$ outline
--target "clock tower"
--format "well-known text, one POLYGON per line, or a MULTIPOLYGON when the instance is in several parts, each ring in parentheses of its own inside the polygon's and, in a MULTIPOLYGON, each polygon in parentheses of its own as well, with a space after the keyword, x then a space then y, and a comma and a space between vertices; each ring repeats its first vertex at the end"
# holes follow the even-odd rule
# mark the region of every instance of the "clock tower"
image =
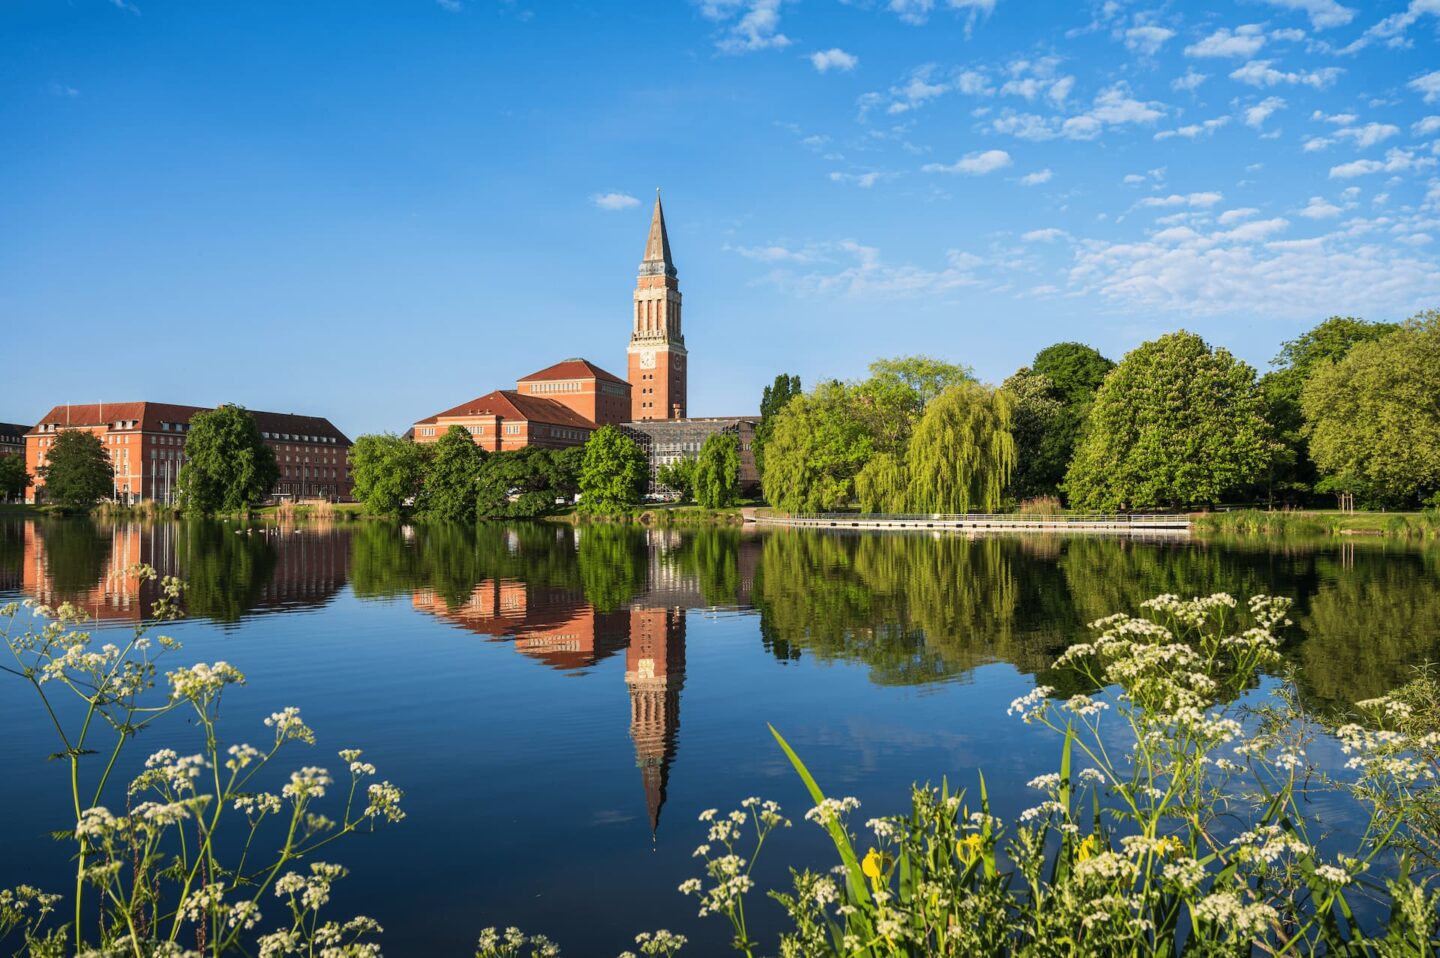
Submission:
POLYGON ((634 298, 633 327, 628 349, 628 379, 631 385, 631 419, 635 421, 687 418, 687 356, 681 324, 681 301, 676 270, 672 258, 658 190, 643 260, 640 264, 634 298))

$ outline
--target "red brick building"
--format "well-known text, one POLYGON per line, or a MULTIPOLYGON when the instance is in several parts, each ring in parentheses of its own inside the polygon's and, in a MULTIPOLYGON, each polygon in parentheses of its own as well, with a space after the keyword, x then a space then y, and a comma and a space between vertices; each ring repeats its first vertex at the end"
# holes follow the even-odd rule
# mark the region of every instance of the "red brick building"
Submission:
MULTIPOLYGON (((109 454, 114 470, 113 499, 125 504, 146 500, 175 503, 190 419, 208 408, 143 401, 56 406, 25 434, 26 471, 33 477, 25 499, 30 502, 43 501, 43 481, 38 472, 59 432, 80 428, 98 436, 109 454)), ((250 410, 265 442, 274 451, 281 474, 272 494, 281 498, 319 498, 333 501, 350 498, 352 485, 347 460, 350 441, 325 418, 250 410)))
POLYGON ((628 348, 628 378, 631 385, 631 421, 685 418, 688 414, 687 391, 687 355, 681 324, 681 294, 678 287, 678 273, 673 263, 658 189, 643 261, 640 265, 634 297, 633 329, 628 348))
POLYGON ((573 357, 518 380, 516 390, 524 395, 556 400, 597 425, 616 424, 628 421, 631 411, 631 384, 583 359, 573 357))
POLYGON ((435 443, 451 426, 459 426, 470 432, 476 444, 489 451, 510 451, 532 445, 550 448, 564 448, 583 444, 598 425, 559 401, 510 390, 498 390, 416 422, 413 428, 413 440, 418 443, 435 443))

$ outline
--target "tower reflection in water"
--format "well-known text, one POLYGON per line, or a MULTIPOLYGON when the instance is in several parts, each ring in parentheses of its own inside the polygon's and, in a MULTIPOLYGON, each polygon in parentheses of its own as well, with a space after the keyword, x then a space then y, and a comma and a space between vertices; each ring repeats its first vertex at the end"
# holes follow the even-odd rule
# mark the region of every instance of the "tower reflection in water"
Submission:
POLYGON ((630 700, 630 730, 653 835, 657 831, 667 789, 669 770, 675 758, 680 717, 680 695, 685 679, 685 612, 683 608, 638 606, 606 613, 589 604, 580 589, 541 586, 509 579, 490 579, 478 583, 468 601, 455 607, 431 589, 418 589, 411 598, 414 609, 437 616, 472 632, 511 642, 515 650, 555 669, 567 671, 589 667, 623 650, 626 657, 625 680, 630 700))

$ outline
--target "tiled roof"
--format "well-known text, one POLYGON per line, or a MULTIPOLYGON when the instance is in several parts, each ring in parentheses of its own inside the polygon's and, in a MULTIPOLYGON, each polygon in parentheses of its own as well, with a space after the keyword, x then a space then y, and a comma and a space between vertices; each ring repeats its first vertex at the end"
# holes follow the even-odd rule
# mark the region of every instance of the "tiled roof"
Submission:
POLYGON ((593 378, 628 385, 627 381, 604 370, 584 358, 572 358, 560 362, 518 380, 519 383, 547 380, 567 380, 593 378))
POLYGON ((419 421, 416 425, 437 423, 438 420, 482 416, 498 416, 510 420, 522 420, 594 430, 598 425, 563 404, 551 399, 525 395, 513 390, 497 390, 419 421))
MULTIPOLYGON (((79 404, 60 405, 51 409, 37 424, 55 424, 61 426, 96 426, 119 421, 137 420, 142 431, 159 431, 162 422, 187 423, 197 413, 209 411, 207 407, 141 401, 135 402, 79 404)), ((261 432, 328 437, 334 437, 338 443, 349 444, 349 439, 325 418, 248 409, 261 432)))
POLYGON ((13 442, 24 436, 28 431, 30 427, 23 424, 6 423, 0 422, 0 438, 5 438, 13 442))

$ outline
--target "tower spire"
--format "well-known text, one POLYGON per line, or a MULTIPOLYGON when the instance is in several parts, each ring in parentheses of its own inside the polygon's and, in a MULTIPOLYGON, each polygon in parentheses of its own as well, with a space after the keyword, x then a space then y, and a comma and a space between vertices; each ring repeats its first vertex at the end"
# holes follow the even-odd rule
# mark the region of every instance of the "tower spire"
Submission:
POLYGON ((659 188, 657 187, 655 204, 649 233, 645 250, 643 265, 662 264, 667 275, 675 275, 675 268, 672 259, 661 201, 659 188))

